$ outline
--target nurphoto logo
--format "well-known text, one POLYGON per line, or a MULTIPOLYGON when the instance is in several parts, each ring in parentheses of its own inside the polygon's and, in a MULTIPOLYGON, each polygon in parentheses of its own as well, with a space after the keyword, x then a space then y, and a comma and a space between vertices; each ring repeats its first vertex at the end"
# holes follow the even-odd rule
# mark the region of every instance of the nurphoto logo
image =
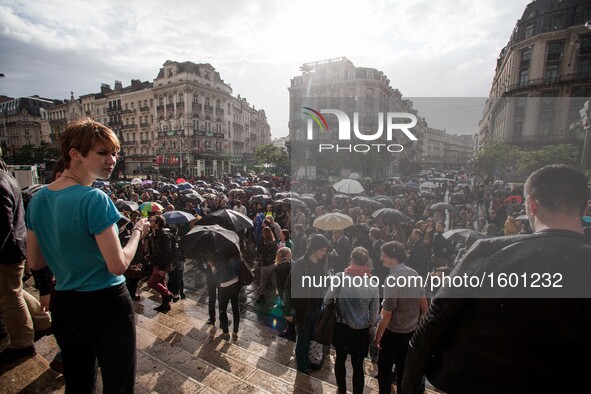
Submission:
MULTIPOLYGON (((355 138, 362 141, 375 141, 382 138, 384 131, 384 123, 386 123, 386 140, 391 142, 394 130, 400 130, 412 141, 418 141, 409 129, 417 125, 417 117, 410 113, 398 112, 378 113, 378 128, 376 132, 372 134, 365 134, 360 131, 359 122, 359 112, 353 112, 353 133, 355 138), (400 119, 406 119, 411 121, 407 123, 398 123, 400 119)), ((307 140, 313 140, 313 135, 314 123, 316 123, 320 131, 325 132, 330 131, 330 127, 323 114, 331 114, 337 117, 338 123, 338 141, 351 141, 351 121, 349 116, 345 112, 335 109, 322 109, 319 111, 309 107, 302 107, 305 109, 304 114, 308 115, 307 124, 307 140)), ((381 143, 341 145, 337 144, 321 143, 318 151, 343 151, 364 153, 374 149, 380 152, 381 148, 390 152, 401 152, 404 148, 401 144, 389 144, 381 143)))

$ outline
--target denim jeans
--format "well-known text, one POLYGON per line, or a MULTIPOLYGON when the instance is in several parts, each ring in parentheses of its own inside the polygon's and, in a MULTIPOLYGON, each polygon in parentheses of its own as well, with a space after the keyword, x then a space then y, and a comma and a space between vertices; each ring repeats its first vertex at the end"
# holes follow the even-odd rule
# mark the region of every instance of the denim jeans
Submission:
POLYGON ((305 321, 301 330, 297 330, 296 348, 295 352, 296 354, 297 370, 300 372, 308 372, 310 363, 309 360, 310 342, 313 336, 314 325, 318 316, 319 312, 318 310, 309 310, 305 321))
POLYGON ((53 321, 53 331, 61 350, 64 364, 64 376, 66 384, 66 394, 94 393, 97 373, 97 363, 101 370, 104 393, 133 393, 135 384, 136 354, 136 336, 134 312, 130 296, 125 283, 120 285, 97 291, 86 292, 68 291, 56 291, 51 300, 51 309, 53 321))

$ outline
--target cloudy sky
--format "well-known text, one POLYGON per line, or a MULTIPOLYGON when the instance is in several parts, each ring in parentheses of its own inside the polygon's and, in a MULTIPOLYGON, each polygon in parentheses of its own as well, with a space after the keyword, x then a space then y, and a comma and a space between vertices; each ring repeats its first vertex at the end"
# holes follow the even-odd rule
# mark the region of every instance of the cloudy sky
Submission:
MULTIPOLYGON (((291 78, 300 74, 299 68, 302 63, 344 56, 358 66, 376 68, 384 72, 405 97, 486 97, 490 88, 497 56, 506 44, 517 21, 530 0, 370 0, 312 0, 294 1, 252 0, 182 1, 178 0, 94 1, 55 0, 34 2, 0 0, 0 70, 5 76, 0 82, 0 94, 15 97, 35 95, 51 98, 69 98, 71 90, 77 96, 99 91, 101 82, 112 85, 116 79, 128 86, 132 78, 153 81, 165 60, 203 62, 211 63, 235 92, 267 113, 273 137, 287 136, 289 95, 287 89, 291 78)), ((417 106, 431 126, 467 134, 470 130, 437 119, 441 114, 449 111, 426 106, 422 109, 417 100, 417 106)), ((474 106, 461 100, 465 109, 474 106)))

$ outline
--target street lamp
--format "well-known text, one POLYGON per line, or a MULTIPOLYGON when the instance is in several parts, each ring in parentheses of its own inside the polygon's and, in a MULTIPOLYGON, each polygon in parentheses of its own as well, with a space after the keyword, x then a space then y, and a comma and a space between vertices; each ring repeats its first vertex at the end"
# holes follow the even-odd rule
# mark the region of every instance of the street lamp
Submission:
POLYGON ((581 160, 581 169, 584 170, 589 167, 589 151, 591 148, 590 135, 589 130, 591 126, 589 119, 589 108, 591 100, 587 100, 583 108, 579 110, 582 125, 585 130, 585 136, 583 146, 583 150, 581 160))

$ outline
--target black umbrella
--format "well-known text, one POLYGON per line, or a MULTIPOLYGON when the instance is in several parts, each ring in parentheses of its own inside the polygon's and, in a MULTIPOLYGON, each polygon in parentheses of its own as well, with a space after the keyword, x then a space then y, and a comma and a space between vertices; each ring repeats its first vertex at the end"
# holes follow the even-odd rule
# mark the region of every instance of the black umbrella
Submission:
POLYGON ((293 198, 301 199, 300 195, 298 193, 294 192, 280 192, 275 194, 275 199, 293 198))
POLYGON ((449 203, 444 202, 440 202, 435 204, 434 204, 429 207, 429 210, 439 210, 441 211, 448 210, 452 212, 456 212, 457 211, 457 207, 449 203))
POLYGON ((307 207, 306 203, 299 199, 290 197, 287 197, 281 200, 276 200, 276 203, 280 203, 286 205, 291 205, 292 207, 296 207, 307 208, 307 207))
POLYGON ((196 191, 192 190, 187 190, 190 192, 181 194, 180 197, 181 200, 186 202, 187 201, 196 202, 200 204, 201 203, 206 200, 205 199, 205 198, 198 194, 196 191))
POLYGON ((178 191, 178 187, 176 185, 172 184, 165 184, 159 189, 162 191, 178 191))
POLYGON ((309 207, 314 207, 319 205, 319 204, 315 198, 307 196, 304 196, 300 197, 301 202, 302 201, 309 207))
POLYGON ((385 195, 377 195, 373 197, 374 200, 379 202, 385 206, 386 207, 393 207, 393 203, 390 197, 389 197, 385 195))
POLYGON ((388 224, 392 224, 409 223, 410 219, 400 211, 392 208, 382 208, 375 211, 372 215, 372 217, 377 218, 388 224))
POLYGON ((443 233, 443 237, 453 242, 460 242, 464 245, 468 247, 472 245, 476 240, 486 238, 486 234, 481 233, 477 231, 470 229, 452 229, 454 230, 449 230, 443 233))
POLYGON ((126 201, 120 199, 115 202, 115 206, 120 210, 127 211, 131 212, 132 211, 138 210, 139 206, 137 203, 130 201, 126 201))
POLYGON ((271 192, 266 188, 262 186, 258 186, 254 185, 256 186, 251 186, 245 189, 245 192, 252 194, 267 195, 271 195, 271 192))
POLYGON ((237 211, 226 209, 218 210, 206 215, 199 221, 199 225, 212 225, 216 224, 229 230, 235 231, 237 232, 246 229, 250 229, 254 228, 253 221, 247 216, 237 211))
POLYGON ((162 194, 158 191, 152 188, 147 188, 142 191, 146 192, 151 193, 155 195, 159 195, 162 194))
POLYGON ((377 201, 368 197, 361 196, 357 196, 352 199, 352 201, 362 207, 372 209, 376 209, 385 208, 385 205, 380 202, 377 201))
POLYGON ((260 203, 264 205, 269 202, 273 202, 273 198, 268 195, 254 195, 249 201, 250 204, 255 203, 260 203))
POLYGON ((349 196, 342 194, 337 194, 332 198, 336 201, 348 201, 350 199, 349 196))
POLYGON ((201 221, 184 236, 179 240, 179 246, 187 258, 196 259, 202 259, 206 254, 218 255, 222 253, 234 252, 238 253, 240 252, 238 235, 234 232, 217 225, 201 225, 201 221))

